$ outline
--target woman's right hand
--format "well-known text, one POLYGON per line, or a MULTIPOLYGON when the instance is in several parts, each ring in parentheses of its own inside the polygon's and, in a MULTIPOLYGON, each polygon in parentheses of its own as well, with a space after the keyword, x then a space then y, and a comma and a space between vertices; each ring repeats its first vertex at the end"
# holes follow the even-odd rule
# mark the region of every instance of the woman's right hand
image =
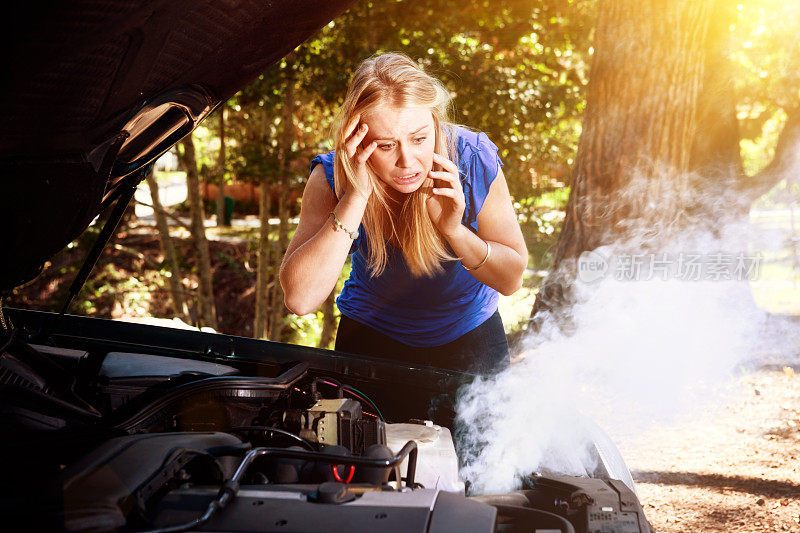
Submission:
POLYGON ((369 158, 377 146, 377 143, 373 141, 365 147, 360 146, 368 132, 368 126, 365 122, 360 122, 361 115, 357 115, 347 127, 345 135, 345 149, 348 157, 355 172, 355 180, 357 184, 358 190, 354 190, 353 184, 348 180, 345 186, 345 195, 351 194, 357 194, 367 201, 372 192, 372 184, 368 174, 366 163, 369 158))

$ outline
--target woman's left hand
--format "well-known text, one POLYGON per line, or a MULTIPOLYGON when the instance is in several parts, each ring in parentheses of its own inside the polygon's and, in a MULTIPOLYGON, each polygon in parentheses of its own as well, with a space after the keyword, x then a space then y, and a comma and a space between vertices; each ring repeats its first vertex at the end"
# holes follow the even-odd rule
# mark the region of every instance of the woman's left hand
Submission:
POLYGON ((434 152, 433 161, 442 167, 443 171, 430 171, 428 175, 434 180, 445 182, 432 187, 431 193, 426 202, 428 212, 434 224, 445 237, 453 236, 460 228, 465 206, 465 199, 458 168, 452 161, 434 152))

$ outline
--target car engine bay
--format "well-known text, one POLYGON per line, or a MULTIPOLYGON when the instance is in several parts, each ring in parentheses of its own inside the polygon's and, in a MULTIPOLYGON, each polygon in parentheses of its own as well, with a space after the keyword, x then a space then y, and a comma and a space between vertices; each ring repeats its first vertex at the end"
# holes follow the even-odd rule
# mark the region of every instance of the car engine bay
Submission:
POLYGON ((268 365, 209 357, 187 358, 119 350, 97 350, 108 344, 72 333, 72 340, 16 328, 0 346, 0 375, 3 469, 9 482, 3 484, 3 512, 29 529, 81 531, 438 531, 640 532, 651 531, 634 492, 621 480, 534 473, 522 480, 524 489, 501 495, 471 495, 458 475, 458 455, 449 429, 430 420, 409 418, 393 424, 384 419, 380 403, 342 378, 341 372, 328 374, 300 360, 268 365))

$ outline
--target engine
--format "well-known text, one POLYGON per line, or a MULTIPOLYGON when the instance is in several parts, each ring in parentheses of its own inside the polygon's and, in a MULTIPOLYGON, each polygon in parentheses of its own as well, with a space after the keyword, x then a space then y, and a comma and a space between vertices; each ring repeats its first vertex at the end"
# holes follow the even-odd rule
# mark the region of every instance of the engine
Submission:
POLYGON ((98 368, 81 368, 83 356, 76 350, 13 342, 0 356, 0 387, 5 397, 0 422, 7 437, 2 444, 3 469, 10 481, 3 485, 2 511, 7 523, 15 517, 24 521, 24 528, 75 531, 373 531, 432 532, 457 531, 493 532, 536 531, 650 531, 634 493, 622 481, 533 475, 525 478, 525 489, 500 496, 467 497, 458 473, 458 461, 450 430, 426 421, 387 422, 373 400, 357 388, 311 370, 306 363, 289 364, 272 375, 260 375, 260 371, 206 361, 122 352, 107 352, 98 368), (63 372, 73 364, 76 372, 63 372))

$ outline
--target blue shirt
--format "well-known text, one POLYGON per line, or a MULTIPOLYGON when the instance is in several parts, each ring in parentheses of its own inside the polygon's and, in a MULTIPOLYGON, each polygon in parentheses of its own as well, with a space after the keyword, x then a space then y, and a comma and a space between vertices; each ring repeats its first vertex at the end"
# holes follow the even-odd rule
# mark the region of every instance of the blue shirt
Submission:
MULTIPOLYGON (((497 310, 498 292, 476 280, 459 261, 449 261, 442 264, 444 271, 432 277, 413 277, 400 250, 387 242, 387 266, 381 274, 373 277, 369 271, 364 229, 360 225, 359 234, 351 249, 351 273, 336 301, 341 313, 402 343, 418 347, 440 346, 455 340, 484 322, 497 310)), ((484 133, 478 133, 456 126, 458 162, 466 203, 462 223, 474 232, 478 230, 478 215, 502 163, 497 154, 498 149, 484 133)), ((322 163, 329 186, 334 189, 334 150, 315 157, 311 163, 311 171, 318 164, 322 163)))

